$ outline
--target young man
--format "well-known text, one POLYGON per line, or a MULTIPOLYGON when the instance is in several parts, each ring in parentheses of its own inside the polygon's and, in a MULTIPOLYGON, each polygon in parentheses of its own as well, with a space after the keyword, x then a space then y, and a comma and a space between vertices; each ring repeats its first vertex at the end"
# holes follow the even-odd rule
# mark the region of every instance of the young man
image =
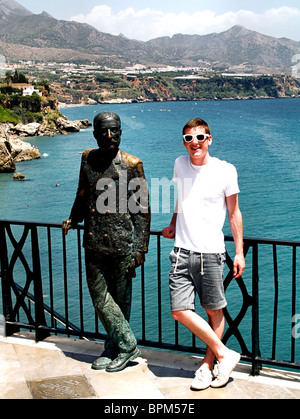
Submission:
POLYGON ((222 387, 228 383, 230 376, 240 359, 240 354, 228 349, 221 341, 224 331, 225 322, 223 311, 227 304, 223 284, 223 274, 225 262, 225 247, 223 229, 227 210, 236 250, 233 273, 234 278, 240 277, 245 269, 245 263, 243 247, 243 222, 238 200, 239 191, 237 173, 235 167, 226 162, 210 156, 209 147, 212 143, 210 129, 206 122, 200 119, 193 119, 183 127, 183 141, 188 154, 175 160, 174 179, 177 183, 178 193, 178 202, 170 226, 163 230, 163 237, 170 239, 175 239, 175 247, 170 256, 172 264, 170 275, 170 288, 172 317, 184 325, 207 345, 207 352, 200 368, 196 373, 192 388, 196 390, 202 390, 209 387, 222 387), (195 301, 196 291, 199 295, 201 303, 208 315, 209 324, 195 312, 195 301), (214 359, 217 358, 218 364, 214 370, 214 359))

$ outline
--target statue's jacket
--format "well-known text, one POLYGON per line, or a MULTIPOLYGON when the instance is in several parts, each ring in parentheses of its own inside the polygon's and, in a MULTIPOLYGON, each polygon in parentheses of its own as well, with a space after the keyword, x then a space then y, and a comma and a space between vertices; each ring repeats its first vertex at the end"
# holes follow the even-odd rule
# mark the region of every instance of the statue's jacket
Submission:
POLYGON ((84 152, 82 156, 78 190, 70 217, 73 227, 84 220, 84 233, 83 246, 87 249, 98 253, 110 255, 116 254, 125 255, 136 252, 147 253, 150 234, 150 221, 151 217, 147 184, 144 173, 143 164, 141 160, 120 150, 114 159, 108 163, 101 156, 100 149, 92 149, 84 152))

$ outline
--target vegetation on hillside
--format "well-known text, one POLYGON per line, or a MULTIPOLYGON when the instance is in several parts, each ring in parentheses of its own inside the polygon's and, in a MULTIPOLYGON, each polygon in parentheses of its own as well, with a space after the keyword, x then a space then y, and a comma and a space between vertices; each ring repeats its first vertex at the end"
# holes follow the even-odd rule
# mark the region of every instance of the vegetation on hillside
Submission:
POLYGON ((100 73, 93 75, 70 75, 68 81, 59 79, 53 80, 51 85, 53 92, 61 102, 74 103, 86 102, 91 99, 97 102, 102 102, 116 100, 141 101, 197 100, 210 100, 260 98, 272 98, 300 96, 300 84, 299 80, 284 76, 259 76, 231 77, 214 74, 194 75, 187 76, 185 72, 171 72, 169 73, 153 73, 138 75, 123 75, 112 73, 100 73))
POLYGON ((41 123, 44 117, 45 109, 48 108, 47 112, 56 111, 57 98, 51 97, 49 82, 46 80, 34 83, 35 87, 42 92, 42 96, 41 96, 35 92, 30 96, 23 96, 22 89, 13 87, 13 84, 18 83, 23 83, 27 84, 28 80, 24 74, 20 73, 16 70, 14 75, 7 71, 4 78, 0 81, 0 123, 12 123, 15 125, 21 122, 24 124, 35 122, 41 123))
POLYGON ((0 86, 0 123, 10 122, 14 124, 20 123, 41 122, 46 119, 48 123, 58 118, 58 102, 77 104, 94 102, 99 103, 114 101, 142 102, 147 101, 212 100, 270 98, 291 97, 300 97, 300 81, 289 76, 232 76, 213 73, 189 73, 182 71, 174 72, 123 75, 110 72, 99 72, 84 74, 73 73, 68 75, 57 73, 40 73, 41 81, 33 83, 42 93, 42 97, 35 93, 31 96, 22 97, 22 90, 13 88, 12 83, 28 82, 27 77, 33 77, 37 75, 25 75, 16 71, 14 75, 7 72, 0 86))
POLYGON ((20 121, 18 117, 10 110, 8 109, 4 109, 1 105, 0 108, 0 123, 11 123, 15 125, 19 123, 20 121))

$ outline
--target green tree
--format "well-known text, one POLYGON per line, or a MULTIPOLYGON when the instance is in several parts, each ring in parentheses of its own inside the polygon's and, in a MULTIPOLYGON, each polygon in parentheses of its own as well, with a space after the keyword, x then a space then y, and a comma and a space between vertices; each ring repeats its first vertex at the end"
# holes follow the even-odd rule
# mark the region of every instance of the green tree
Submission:
POLYGON ((26 78, 24 74, 18 72, 18 71, 16 68, 14 76, 12 76, 12 82, 15 83, 23 83, 28 84, 28 79, 26 78))
POLYGON ((4 81, 3 79, 4 83, 6 83, 7 86, 11 85, 12 83, 13 78, 10 71, 6 71, 4 81))

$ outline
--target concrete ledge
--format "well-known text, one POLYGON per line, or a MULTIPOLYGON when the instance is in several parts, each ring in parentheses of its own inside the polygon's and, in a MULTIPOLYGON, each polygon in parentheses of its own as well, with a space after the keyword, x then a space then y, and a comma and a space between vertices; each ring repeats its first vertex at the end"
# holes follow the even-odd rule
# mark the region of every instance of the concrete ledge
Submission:
POLYGON ((251 376, 251 366, 240 363, 234 372, 227 386, 220 389, 209 389, 200 392, 192 391, 190 387, 195 372, 199 367, 202 358, 198 356, 141 348, 142 357, 128 364, 126 369, 118 373, 111 374, 104 371, 95 371, 91 369, 91 364, 103 351, 103 343, 77 340, 77 339, 52 336, 37 344, 30 333, 20 333, 8 338, 0 337, 0 399, 19 398, 23 399, 44 398, 78 398, 115 399, 165 400, 176 399, 186 400, 209 399, 300 399, 300 374, 268 368, 264 368, 260 376, 255 377, 251 376))

